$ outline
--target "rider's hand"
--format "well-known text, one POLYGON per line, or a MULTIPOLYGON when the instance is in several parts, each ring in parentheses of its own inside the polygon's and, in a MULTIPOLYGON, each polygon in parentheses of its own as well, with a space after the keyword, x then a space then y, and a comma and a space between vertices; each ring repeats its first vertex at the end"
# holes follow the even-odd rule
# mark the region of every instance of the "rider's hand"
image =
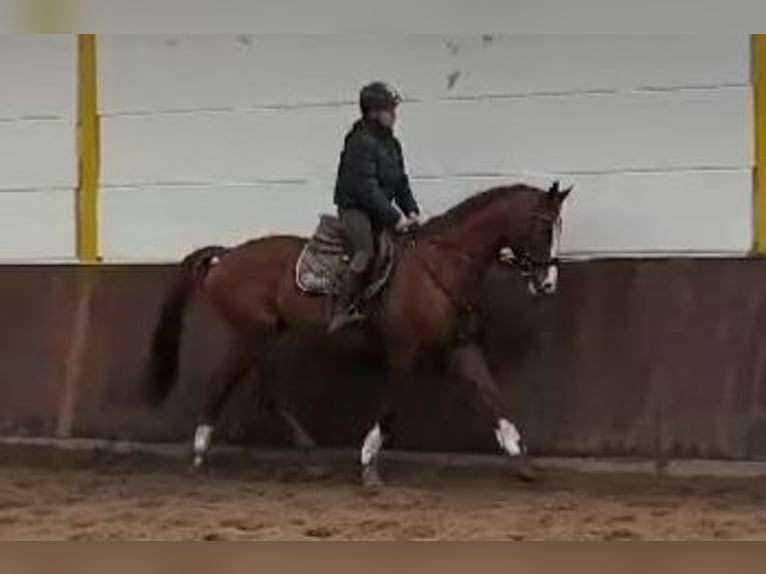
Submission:
POLYGON ((408 223, 410 229, 419 228, 422 223, 421 216, 417 213, 411 213, 407 218, 408 223))
POLYGON ((395 227, 395 232, 402 234, 406 233, 410 230, 411 226, 411 221, 407 218, 401 217, 397 223, 395 227))

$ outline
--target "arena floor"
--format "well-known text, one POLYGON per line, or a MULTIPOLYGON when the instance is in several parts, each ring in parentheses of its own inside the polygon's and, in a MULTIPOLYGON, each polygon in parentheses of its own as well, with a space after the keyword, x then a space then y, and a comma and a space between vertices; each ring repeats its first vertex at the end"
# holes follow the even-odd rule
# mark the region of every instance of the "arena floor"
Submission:
POLYGON ((339 540, 497 540, 766 539, 766 481, 752 478, 664 478, 643 475, 591 474, 546 470, 540 483, 521 484, 503 467, 459 468, 417 463, 391 463, 385 468, 389 486, 373 493, 358 487, 353 463, 309 468, 294 463, 270 464, 220 460, 203 476, 191 477, 178 460, 103 454, 11 449, 3 452, 4 463, 0 471, 0 539, 7 540, 339 540))

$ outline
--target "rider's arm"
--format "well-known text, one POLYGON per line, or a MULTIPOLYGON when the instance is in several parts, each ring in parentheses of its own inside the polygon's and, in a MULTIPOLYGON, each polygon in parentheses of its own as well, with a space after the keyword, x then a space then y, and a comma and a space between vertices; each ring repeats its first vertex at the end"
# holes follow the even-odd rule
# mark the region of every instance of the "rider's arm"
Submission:
POLYGON ((405 165, 401 144, 397 140, 397 145, 399 152, 399 160, 401 171, 403 175, 402 179, 396 191, 395 200, 397 204, 400 208, 408 217, 414 215, 420 215, 420 209, 411 189, 410 184, 405 165))

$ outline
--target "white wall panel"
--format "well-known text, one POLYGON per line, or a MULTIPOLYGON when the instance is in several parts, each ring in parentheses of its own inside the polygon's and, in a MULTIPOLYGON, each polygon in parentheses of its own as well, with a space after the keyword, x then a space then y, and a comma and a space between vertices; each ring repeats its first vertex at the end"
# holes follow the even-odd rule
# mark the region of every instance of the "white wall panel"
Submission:
POLYGON ((104 120, 104 181, 108 186, 163 182, 236 182, 260 180, 296 180, 329 175, 335 171, 345 130, 354 119, 353 110, 337 108, 270 110, 252 112, 177 114, 150 116, 111 117, 104 120))
POLYGON ((21 262, 71 260, 75 258, 75 233, 74 190, 37 190, 33 191, 12 192, 8 191, 0 192, 0 262, 7 261, 21 262))
MULTIPOLYGON (((707 167, 743 167, 753 162, 752 93, 743 87, 717 90, 573 96, 412 104, 402 111, 401 133, 412 175, 440 176, 458 174, 512 173, 524 170, 583 171, 653 170, 707 167)), ((104 170, 106 185, 166 182, 211 182, 307 179, 334 175, 345 130, 355 117, 352 108, 301 109, 114 117, 105 119, 104 170)))
POLYGON ((749 84, 749 36, 639 35, 494 35, 419 35, 379 36, 329 35, 134 36, 118 35, 101 38, 103 103, 106 114, 180 109, 239 108, 353 101, 360 86, 371 79, 384 78, 396 83, 408 97, 431 99, 438 97, 653 88, 705 87, 749 84))
MULTIPOLYGON (((504 178, 494 177, 415 180, 412 184, 426 217, 436 216, 473 194, 498 185, 519 182, 545 187, 554 176, 576 187, 566 208, 562 252, 571 256, 617 253, 636 256, 661 253, 683 254, 744 253, 750 249, 752 241, 750 224, 752 199, 749 188, 750 171, 739 171, 540 176, 514 175, 504 178)), ((215 243, 229 245, 266 234, 308 234, 315 228, 320 213, 334 213, 331 198, 332 180, 303 184, 265 184, 246 186, 187 186, 146 188, 117 188, 106 191, 103 198, 104 251, 107 258, 114 260, 176 260, 199 246, 215 243)))
POLYGON ((524 94, 535 93, 566 93, 603 90, 668 89, 730 85, 748 85, 750 81, 749 51, 750 41, 748 36, 638 35, 606 35, 522 35, 493 37, 489 44, 480 38, 467 43, 455 90, 460 95, 524 94))
POLYGON ((427 216, 434 216, 474 193, 496 186, 518 181, 545 188, 555 178, 575 187, 564 212, 564 230, 561 247, 565 255, 609 254, 636 255, 665 253, 745 253, 752 247, 752 213, 751 172, 747 170, 731 171, 574 175, 567 174, 531 176, 523 174, 506 178, 455 178, 447 180, 428 180, 416 182, 415 187, 427 216))
POLYGON ((76 114, 76 96, 77 84, 76 61, 77 55, 75 35, 1 35, 0 40, 0 72, 3 78, 2 87, 0 91, 0 119, 11 119, 33 116, 74 118, 76 114))
POLYGON ((716 90, 540 97, 498 100, 447 102, 416 106, 402 112, 402 130, 413 172, 426 175, 490 173, 506 173, 525 170, 586 172, 749 166, 753 159, 752 92, 744 87, 716 90))
POLYGON ((0 73, 3 79, 0 91, 0 261, 32 262, 58 260, 72 260, 75 256, 75 188, 77 184, 76 124, 77 41, 75 35, 0 35, 0 73))
POLYGON ((56 187, 72 188, 76 186, 77 178, 76 131, 74 119, 63 120, 31 120, 0 122, 0 192, 4 189, 36 189, 56 187))
POLYGON ((321 189, 305 184, 267 184, 248 186, 186 186, 131 189, 110 189, 104 192, 102 200, 102 242, 104 256, 110 260, 175 260, 201 245, 215 244, 229 245, 267 234, 306 234, 317 224, 319 212, 333 212, 328 189, 321 189))
POLYGON ((432 213, 466 197, 470 191, 492 183, 527 179, 527 173, 560 173, 577 183, 577 193, 568 211, 564 246, 569 254, 630 255, 645 253, 745 253, 750 249, 752 233, 753 106, 748 36, 641 35, 507 36, 166 36, 101 37, 103 123, 104 241, 107 259, 172 259, 202 244, 236 242, 262 233, 311 231, 319 212, 331 210, 332 185, 344 132, 356 116, 354 98, 361 84, 376 77, 392 80, 413 100, 401 108, 400 132, 423 205, 432 213))
POLYGON ((575 177, 578 184, 578 194, 567 210, 567 227, 562 240, 563 248, 571 253, 588 254, 630 253, 634 254, 685 253, 747 253, 753 246, 752 217, 752 174, 750 170, 739 171, 632 174, 617 174, 600 177, 575 177))

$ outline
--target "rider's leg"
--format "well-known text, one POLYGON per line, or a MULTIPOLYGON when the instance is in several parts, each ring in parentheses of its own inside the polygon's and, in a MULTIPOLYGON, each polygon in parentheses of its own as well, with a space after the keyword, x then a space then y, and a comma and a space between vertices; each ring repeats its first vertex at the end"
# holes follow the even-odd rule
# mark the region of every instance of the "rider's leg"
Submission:
POLYGON ((352 313, 352 307, 365 285, 364 279, 374 257, 374 235, 372 223, 369 217, 363 211, 352 209, 345 209, 340 211, 340 217, 346 237, 351 247, 352 257, 346 274, 343 279, 340 292, 335 304, 332 321, 329 330, 331 332, 338 330, 350 323, 363 319, 360 315, 352 313))

